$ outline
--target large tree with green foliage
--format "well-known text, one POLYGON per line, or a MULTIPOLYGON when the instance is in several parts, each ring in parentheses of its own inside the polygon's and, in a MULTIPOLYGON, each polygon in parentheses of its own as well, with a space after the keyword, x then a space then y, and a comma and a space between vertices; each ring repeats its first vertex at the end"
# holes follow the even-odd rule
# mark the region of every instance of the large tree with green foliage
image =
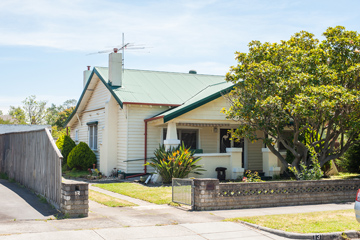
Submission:
POLYGON ((228 95, 231 105, 230 109, 224 110, 228 118, 238 120, 240 125, 235 133, 237 137, 246 137, 252 141, 263 140, 268 147, 280 160, 286 167, 288 163, 277 149, 277 144, 281 143, 294 157, 291 165, 298 168, 301 161, 309 165, 309 150, 314 148, 321 167, 330 160, 338 158, 352 145, 358 141, 357 137, 360 132, 360 52, 360 35, 354 31, 347 31, 344 27, 339 26, 332 28, 328 28, 324 34, 325 40, 320 42, 313 34, 304 31, 294 34, 289 40, 276 43, 253 41, 249 43, 249 53, 236 53, 237 65, 230 68, 230 72, 226 76, 227 81, 233 82, 237 87, 228 95), (287 131, 291 131, 290 137, 287 131))
POLYGON ((42 101, 36 100, 36 95, 32 95, 28 97, 23 101, 22 100, 23 105, 22 107, 18 107, 10 106, 9 115, 11 115, 15 120, 16 118, 16 124, 44 124, 47 110, 46 112, 46 101, 42 101))
POLYGON ((26 122, 26 118, 24 110, 20 107, 18 107, 10 106, 9 112, 8 112, 10 116, 12 116, 14 120, 14 124, 27 124, 26 122))

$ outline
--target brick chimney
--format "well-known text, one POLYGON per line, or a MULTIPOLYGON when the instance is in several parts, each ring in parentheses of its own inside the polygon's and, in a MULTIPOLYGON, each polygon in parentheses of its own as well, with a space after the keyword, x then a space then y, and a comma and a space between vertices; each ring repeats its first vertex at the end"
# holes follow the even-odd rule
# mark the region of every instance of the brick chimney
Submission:
POLYGON ((122 85, 122 55, 121 53, 113 52, 109 54, 109 81, 113 87, 114 86, 121 87, 122 85))

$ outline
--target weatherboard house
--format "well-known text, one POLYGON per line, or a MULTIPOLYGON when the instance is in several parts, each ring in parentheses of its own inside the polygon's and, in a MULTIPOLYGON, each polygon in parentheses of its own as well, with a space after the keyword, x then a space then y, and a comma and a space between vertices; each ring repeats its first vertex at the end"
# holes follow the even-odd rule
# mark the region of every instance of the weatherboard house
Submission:
POLYGON ((100 171, 108 176, 115 167, 129 174, 152 173, 153 169, 146 168, 143 163, 154 155, 154 151, 162 143, 166 147, 177 146, 182 142, 187 146, 197 151, 197 155, 202 157, 199 162, 207 171, 199 177, 216 177, 218 173, 214 170, 218 167, 226 167, 226 178, 233 179, 242 175, 245 169, 264 171, 266 175, 278 174, 280 170, 278 159, 259 141, 252 143, 246 139, 238 142, 231 140, 228 135, 228 130, 235 129, 238 125, 236 121, 230 120, 221 112, 222 108, 228 108, 230 103, 223 97, 233 88, 233 84, 226 82, 224 76, 219 76, 198 74, 193 70, 188 73, 180 73, 140 70, 122 69, 122 53, 110 53, 109 58, 109 67, 95 67, 91 70, 84 71, 84 88, 77 105, 66 124, 70 129, 72 139, 77 143, 85 141, 96 154, 100 171))

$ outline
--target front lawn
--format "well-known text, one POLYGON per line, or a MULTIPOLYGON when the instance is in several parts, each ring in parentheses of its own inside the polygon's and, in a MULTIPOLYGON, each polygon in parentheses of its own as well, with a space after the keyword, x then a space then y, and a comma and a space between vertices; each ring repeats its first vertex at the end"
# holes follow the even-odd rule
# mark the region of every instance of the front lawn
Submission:
POLYGON ((153 203, 158 204, 168 204, 172 202, 172 187, 149 187, 134 183, 112 183, 110 184, 95 184, 94 186, 117 193, 143 200, 153 203))
POLYGON ((339 172, 339 175, 335 175, 330 177, 331 180, 338 180, 347 179, 360 178, 360 174, 358 173, 351 173, 339 172))
POLYGON ((89 172, 88 171, 74 170, 70 170, 66 171, 63 171, 64 178, 70 179, 79 178, 86 178, 89 174, 89 172))
POLYGON ((101 204, 111 207, 124 207, 137 206, 136 204, 129 202, 125 200, 119 199, 96 191, 90 190, 89 193, 89 199, 93 201, 95 201, 101 204))
POLYGON ((360 229, 359 223, 356 220, 354 210, 350 209, 351 210, 345 210, 329 211, 293 214, 273 215, 262 216, 248 217, 225 219, 225 221, 243 221, 255 224, 266 227, 285 231, 289 232, 304 233, 318 233, 337 232, 341 232, 350 230, 354 230, 359 231, 360 229))

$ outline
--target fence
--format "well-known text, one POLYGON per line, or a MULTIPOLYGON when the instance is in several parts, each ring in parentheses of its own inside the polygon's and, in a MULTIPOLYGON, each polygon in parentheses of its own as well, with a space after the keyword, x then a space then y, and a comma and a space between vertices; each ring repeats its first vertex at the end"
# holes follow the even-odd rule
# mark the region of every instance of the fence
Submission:
POLYGON ((5 133, 0 135, 0 172, 4 172, 7 173, 8 177, 31 189, 47 198, 55 207, 59 208, 61 200, 61 166, 62 156, 55 144, 50 132, 48 128, 44 128, 39 130, 5 133))
POLYGON ((194 186, 193 179, 185 179, 173 178, 172 183, 172 202, 188 205, 193 207, 194 201, 194 186))
POLYGON ((308 181, 286 181, 272 182, 250 183, 221 183, 216 179, 194 179, 194 186, 195 190, 194 197, 194 210, 201 210, 234 209, 247 208, 270 207, 280 206, 299 205, 313 204, 334 203, 340 203, 344 202, 355 201, 356 192, 360 187, 360 180, 330 180, 308 181))

